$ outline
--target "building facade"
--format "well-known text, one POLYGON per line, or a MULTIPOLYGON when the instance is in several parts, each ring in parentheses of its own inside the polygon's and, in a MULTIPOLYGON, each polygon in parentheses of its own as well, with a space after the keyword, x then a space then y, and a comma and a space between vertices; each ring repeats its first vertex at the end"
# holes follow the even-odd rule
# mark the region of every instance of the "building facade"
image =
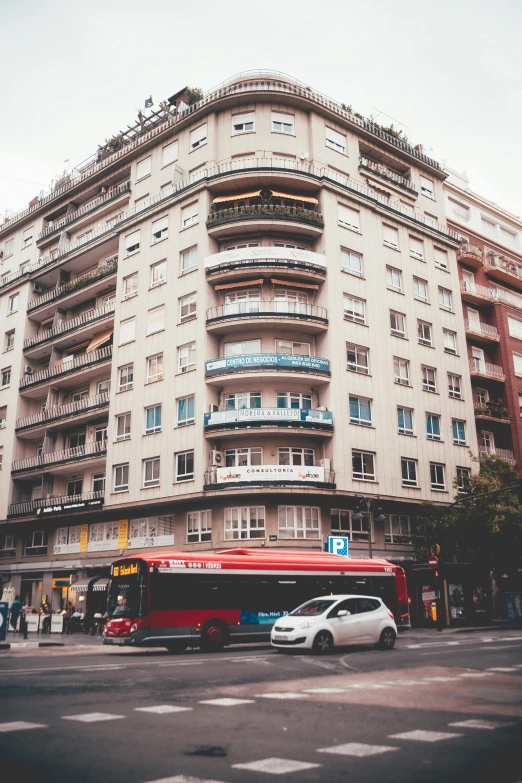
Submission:
POLYGON ((109 562, 121 553, 157 546, 188 550, 251 546, 322 548, 328 534, 348 535, 352 553, 366 554, 371 534, 374 554, 394 559, 412 557, 411 521, 425 499, 442 505, 454 500, 454 478, 474 469, 468 448, 477 442, 456 256, 458 236, 444 224, 444 170, 421 151, 292 79, 264 73, 233 78, 189 107, 183 90, 129 132, 114 137, 49 195, 1 225, 0 320, 4 345, 1 389, 0 573, 34 605, 40 591, 59 602, 64 596, 51 580, 106 575, 109 562), (354 518, 358 495, 379 497, 379 521, 354 518))

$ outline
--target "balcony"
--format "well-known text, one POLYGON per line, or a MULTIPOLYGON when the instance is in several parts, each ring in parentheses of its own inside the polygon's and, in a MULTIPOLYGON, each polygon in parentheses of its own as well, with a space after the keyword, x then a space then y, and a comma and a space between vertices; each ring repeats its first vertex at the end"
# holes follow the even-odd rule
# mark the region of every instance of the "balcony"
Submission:
POLYGON ((235 250, 230 250, 208 256, 204 260, 205 269, 207 278, 212 282, 219 280, 240 279, 250 276, 254 273, 265 271, 269 273, 277 272, 278 276, 293 279, 307 279, 323 282, 326 276, 327 266, 327 260, 325 255, 309 251, 279 247, 255 247, 235 250))
POLYGON ((205 433, 208 438, 212 439, 228 437, 232 434, 250 436, 254 431, 256 435, 272 434, 281 429, 285 429, 285 435, 318 435, 324 437, 331 437, 333 433, 333 413, 325 410, 288 408, 250 408, 243 409, 220 411, 205 414, 204 421, 205 433))
POLYGON ((499 448, 495 446, 493 447, 487 447, 479 446, 479 459, 486 459, 492 455, 496 455, 504 460, 513 466, 516 464, 513 451, 508 449, 499 448))
POLYGON ((496 327, 480 321, 477 323, 471 322, 467 319, 464 319, 465 332, 476 341, 487 343, 492 343, 499 342, 500 336, 496 327))
POLYGON ((96 459, 105 456, 107 451, 107 440, 90 442, 83 445, 59 451, 47 453, 13 461, 11 471, 12 475, 38 470, 67 465, 70 469, 72 463, 89 459, 96 459))
POLYGON ((115 256, 108 260, 101 266, 67 283, 57 287, 49 291, 37 298, 32 300, 28 303, 27 312, 30 313, 44 306, 69 296, 99 281, 116 274, 118 266, 118 256, 115 256))
POLYGON ((484 268, 487 274, 492 277, 514 286, 522 290, 522 264, 508 258, 497 253, 491 251, 486 254, 486 259, 484 264, 484 268))
POLYGON ((115 308, 113 303, 105 307, 91 310, 72 319, 57 322, 51 329, 39 332, 33 336, 24 339, 24 353, 37 346, 54 341, 58 338, 65 336, 82 328, 91 326, 114 316, 115 308))
POLYGON ((245 466, 229 468, 212 468, 204 474, 204 491, 226 489, 231 486, 252 488, 256 486, 266 487, 271 486, 279 487, 284 486, 298 486, 303 488, 310 487, 329 489, 335 489, 335 472, 320 466, 270 465, 261 465, 257 466, 245 466))
POLYGON ((47 425, 53 422, 60 421, 79 416, 108 407, 110 396, 108 392, 97 395, 78 401, 59 406, 51 407, 43 411, 18 419, 15 428, 17 432, 42 425, 47 425))
POLYGON ((480 377, 487 378, 498 381, 504 382, 505 376, 502 366, 495 365, 475 358, 471 358, 469 363, 470 375, 474 377, 480 377))
POLYGON ((34 500, 26 501, 10 504, 8 508, 8 517, 35 515, 40 516, 47 514, 54 514, 64 512, 72 513, 91 509, 95 510, 103 507, 104 495, 104 491, 101 490, 82 494, 70 496, 57 496, 34 500))
POLYGON ((475 405, 474 408, 475 418, 481 420, 485 420, 498 423, 511 424, 508 410, 501 404, 491 402, 485 405, 475 405))
POLYGON ((279 379, 292 379, 297 374, 305 374, 310 377, 316 382, 328 382, 330 375, 330 364, 329 360, 315 357, 266 353, 253 354, 219 358, 205 363, 205 376, 208 383, 222 383, 225 376, 232 376, 238 373, 241 381, 245 381, 245 375, 251 374, 257 376, 260 372, 264 375, 275 373, 279 379))
POLYGON ((243 328, 249 324, 259 326, 259 322, 268 323, 276 323, 282 320, 293 323, 299 328, 304 328, 308 334, 326 331, 328 325, 327 312, 324 307, 304 303, 281 300, 249 300, 220 305, 208 309, 206 313, 207 330, 219 333, 230 331, 239 320, 243 328))
POLYGON ((25 375, 20 381, 19 389, 20 391, 38 386, 51 380, 57 380, 106 362, 110 362, 112 358, 112 344, 97 350, 86 353, 75 359, 71 356, 65 360, 61 360, 51 367, 38 373, 25 375))
POLYGON ((493 304, 497 299, 496 293, 497 289, 475 284, 461 279, 460 284, 461 296, 463 300, 476 304, 481 305, 493 304))
POLYGON ((462 242, 456 253, 458 261, 470 267, 477 269, 482 267, 484 263, 484 257, 481 249, 467 242, 462 242))
POLYGON ((390 169, 386 166, 376 162, 364 156, 360 156, 359 161, 359 168, 370 172, 374 175, 401 188, 411 194, 417 196, 418 192, 410 179, 405 177, 390 169))
POLYGON ((215 211, 208 215, 206 224, 209 233, 213 236, 219 236, 231 233, 229 229, 239 225, 242 231, 248 230, 258 232, 260 223, 269 226, 276 223, 275 230, 285 231, 285 225, 290 233, 297 231, 315 237, 321 234, 324 227, 324 222, 321 214, 313 210, 291 206, 253 205, 254 206, 235 207, 215 211), (248 224, 251 224, 252 228, 248 229, 248 224))

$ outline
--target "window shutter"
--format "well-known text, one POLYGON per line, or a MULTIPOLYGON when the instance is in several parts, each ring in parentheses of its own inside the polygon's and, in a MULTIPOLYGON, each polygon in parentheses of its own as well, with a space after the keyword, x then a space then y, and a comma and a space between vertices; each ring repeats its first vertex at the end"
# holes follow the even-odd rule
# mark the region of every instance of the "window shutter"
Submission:
POLYGON ((338 204, 338 219, 340 223, 358 231, 360 230, 360 225, 359 212, 356 210, 346 206, 342 204, 338 204))
POLYGON ((190 147, 193 148, 200 145, 206 139, 207 135, 207 125, 206 123, 201 126, 190 133, 190 147))
POLYGON ((398 230, 390 226, 383 224, 383 237, 384 243, 388 245, 393 247, 398 248, 398 230))

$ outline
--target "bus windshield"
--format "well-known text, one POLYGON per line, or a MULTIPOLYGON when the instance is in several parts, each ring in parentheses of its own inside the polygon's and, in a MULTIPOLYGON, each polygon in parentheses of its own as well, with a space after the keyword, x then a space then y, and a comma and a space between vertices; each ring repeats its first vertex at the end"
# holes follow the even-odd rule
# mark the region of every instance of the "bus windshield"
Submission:
POLYGON ((142 586, 141 580, 135 577, 123 576, 112 578, 109 591, 108 606, 108 617, 114 618, 119 617, 135 618, 139 616, 144 616, 147 614, 146 601, 146 594, 142 586))

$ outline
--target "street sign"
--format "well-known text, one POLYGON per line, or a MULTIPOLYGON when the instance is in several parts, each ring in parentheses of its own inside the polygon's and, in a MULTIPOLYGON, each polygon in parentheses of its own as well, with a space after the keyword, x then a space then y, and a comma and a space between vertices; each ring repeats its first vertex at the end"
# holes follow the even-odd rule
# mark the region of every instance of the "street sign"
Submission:
POLYGON ((7 638, 8 622, 8 602, 0 602, 0 642, 4 642, 7 638))
POLYGON ((347 557, 349 556, 349 540, 347 537, 337 536, 328 536, 328 553, 335 554, 347 557))
POLYGON ((435 569, 438 567, 439 563, 439 558, 435 555, 431 555, 428 559, 428 564, 431 568, 435 569))

